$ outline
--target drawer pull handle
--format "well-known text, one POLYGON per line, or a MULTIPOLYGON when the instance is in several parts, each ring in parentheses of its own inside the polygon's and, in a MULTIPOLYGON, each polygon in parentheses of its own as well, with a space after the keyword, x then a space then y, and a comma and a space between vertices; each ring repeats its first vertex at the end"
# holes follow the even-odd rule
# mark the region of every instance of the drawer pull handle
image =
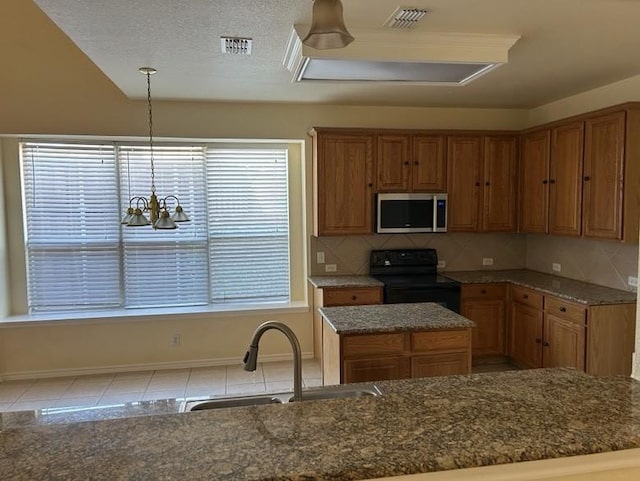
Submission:
POLYGON ((357 301, 357 296, 355 295, 354 295, 350 298, 355 301, 356 299, 357 301))
POLYGON ((529 295, 528 297, 528 294, 523 294, 523 299, 528 299, 529 295))
POLYGON ((560 312, 566 312, 566 307, 561 307, 559 308, 560 312))
POLYGON ((488 292, 484 289, 482 289, 481 292, 481 294, 485 294, 488 292))

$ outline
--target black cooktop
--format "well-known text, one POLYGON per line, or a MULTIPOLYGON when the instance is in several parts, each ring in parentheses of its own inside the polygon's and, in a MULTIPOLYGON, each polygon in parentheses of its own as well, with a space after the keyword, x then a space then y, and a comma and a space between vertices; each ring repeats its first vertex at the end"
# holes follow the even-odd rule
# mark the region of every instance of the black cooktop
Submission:
POLYGON ((459 282, 437 274, 437 267, 438 261, 436 249, 398 249, 396 250, 373 250, 370 254, 370 275, 379 280, 389 287, 417 288, 428 287, 449 287, 458 286, 459 282))
POLYGON ((457 286, 461 283, 441 275, 375 275, 373 277, 382 282, 387 287, 418 288, 432 287, 441 288, 457 286))

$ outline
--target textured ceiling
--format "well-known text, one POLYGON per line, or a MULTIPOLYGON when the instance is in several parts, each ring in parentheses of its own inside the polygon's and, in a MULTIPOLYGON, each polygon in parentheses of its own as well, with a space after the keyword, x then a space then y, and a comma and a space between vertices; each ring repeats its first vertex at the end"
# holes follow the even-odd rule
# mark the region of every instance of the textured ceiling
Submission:
MULTIPOLYGON (((406 3, 386 0, 343 0, 346 26, 355 29, 379 29, 398 6, 423 7, 430 10, 415 32, 513 34, 522 36, 509 52, 509 63, 463 87, 358 83, 291 83, 292 74, 281 64, 292 25, 310 23, 312 0, 108 0, 34 0, 37 4, 106 75, 130 98, 144 97, 146 85, 137 68, 146 64, 159 70, 152 83, 154 98, 240 102, 311 102, 357 105, 373 105, 530 108, 640 73, 640 27, 640 0, 412 0, 406 3), (219 37, 224 35, 253 37, 252 56, 234 56, 221 53, 219 37)), ((408 44, 415 40, 413 31, 400 31, 408 44)))

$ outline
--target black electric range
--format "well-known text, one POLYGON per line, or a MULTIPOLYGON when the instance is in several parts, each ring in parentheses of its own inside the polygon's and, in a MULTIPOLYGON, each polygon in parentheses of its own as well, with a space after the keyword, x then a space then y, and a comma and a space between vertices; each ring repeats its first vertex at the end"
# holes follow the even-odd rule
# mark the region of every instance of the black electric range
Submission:
POLYGON ((399 249, 397 250, 373 250, 370 254, 370 275, 384 283, 384 303, 436 302, 456 312, 460 312, 460 283, 437 273, 438 258, 436 249, 399 249))

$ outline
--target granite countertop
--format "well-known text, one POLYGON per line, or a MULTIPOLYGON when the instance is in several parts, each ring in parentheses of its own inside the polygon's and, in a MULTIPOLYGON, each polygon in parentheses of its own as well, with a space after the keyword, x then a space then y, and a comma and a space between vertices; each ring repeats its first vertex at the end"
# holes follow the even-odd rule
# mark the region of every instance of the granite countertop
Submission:
POLYGON ((369 276, 312 276, 308 278, 309 282, 316 287, 321 288, 358 287, 381 287, 384 285, 381 281, 369 276))
POLYGON ((326 323, 338 334, 352 334, 394 332, 413 330, 427 330, 469 328, 475 326, 472 321, 436 303, 403 303, 399 304, 365 305, 357 306, 324 307, 319 309, 326 323))
POLYGON ((579 303, 590 305, 599 305, 629 303, 636 303, 637 292, 624 291, 548 274, 524 269, 514 270, 443 272, 445 276, 465 284, 503 282, 508 282, 579 303))
POLYGON ((383 396, 259 406, 66 424, 5 429, 1 434, 0 479, 22 480, 49 479, 111 481, 116 479, 165 480, 175 479, 240 480, 355 480, 578 455, 640 447, 640 383, 628 378, 595 378, 571 369, 544 369, 379 382, 383 396))

